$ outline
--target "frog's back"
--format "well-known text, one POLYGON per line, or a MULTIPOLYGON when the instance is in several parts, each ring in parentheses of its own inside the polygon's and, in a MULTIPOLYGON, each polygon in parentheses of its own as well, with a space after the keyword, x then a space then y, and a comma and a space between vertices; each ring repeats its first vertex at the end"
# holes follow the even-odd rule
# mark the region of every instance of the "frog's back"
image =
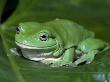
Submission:
POLYGON ((83 40, 87 38, 88 38, 92 37, 90 38, 94 37, 94 33, 85 29, 81 26, 76 23, 73 22, 68 20, 60 19, 56 19, 56 20, 49 22, 48 22, 45 24, 50 26, 48 27, 51 27, 58 35, 58 37, 59 35, 62 40, 65 46, 68 47, 77 45, 83 40))

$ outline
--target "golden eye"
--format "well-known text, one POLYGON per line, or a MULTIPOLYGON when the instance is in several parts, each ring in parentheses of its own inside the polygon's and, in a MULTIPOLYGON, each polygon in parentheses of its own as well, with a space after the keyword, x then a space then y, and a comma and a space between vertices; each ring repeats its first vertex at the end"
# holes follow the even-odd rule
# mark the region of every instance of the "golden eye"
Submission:
POLYGON ((41 41, 45 41, 49 39, 47 38, 49 38, 47 33, 40 33, 39 38, 41 41))

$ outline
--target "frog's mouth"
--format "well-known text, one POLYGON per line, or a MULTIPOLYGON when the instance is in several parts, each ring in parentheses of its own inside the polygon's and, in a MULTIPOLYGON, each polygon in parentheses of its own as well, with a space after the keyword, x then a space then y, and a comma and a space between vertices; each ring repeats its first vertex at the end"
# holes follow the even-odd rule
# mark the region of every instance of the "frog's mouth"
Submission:
POLYGON ((54 57, 52 55, 57 48, 57 45, 59 44, 53 45, 55 46, 51 46, 44 48, 40 47, 40 48, 33 46, 26 45, 18 42, 16 41, 17 46, 21 49, 22 55, 26 58, 31 60, 38 61, 45 60, 43 59, 54 57))
POLYGON ((20 47, 20 48, 27 49, 51 49, 56 48, 58 44, 52 45, 53 46, 42 47, 38 47, 25 44, 21 43, 17 41, 15 41, 16 45, 20 47))

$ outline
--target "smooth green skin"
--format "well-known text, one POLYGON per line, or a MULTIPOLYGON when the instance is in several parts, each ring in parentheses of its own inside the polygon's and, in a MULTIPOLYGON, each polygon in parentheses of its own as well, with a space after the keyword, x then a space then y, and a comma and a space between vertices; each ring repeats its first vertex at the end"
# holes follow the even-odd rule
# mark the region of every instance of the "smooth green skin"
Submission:
MULTIPOLYGON (((86 61, 87 64, 92 62, 94 58, 95 54, 96 54, 109 48, 108 44, 105 42, 101 40, 97 39, 94 38, 94 33, 85 29, 81 26, 71 21, 62 19, 55 19, 55 20, 43 23, 32 22, 28 22, 20 23, 19 25, 20 33, 15 35, 15 41, 28 46, 30 46, 26 48, 17 44, 20 48, 22 50, 30 50, 29 52, 34 53, 31 50, 37 50, 35 51, 41 50, 41 51, 45 57, 47 56, 46 61, 42 60, 40 61, 47 64, 51 64, 52 67, 57 67, 66 65, 67 66, 69 65, 75 67, 79 64, 85 61, 86 61), (39 38, 39 34, 43 32, 45 32, 49 35, 48 40, 44 41, 41 41, 39 38), (73 61, 75 53, 83 53, 83 55, 78 59, 74 62, 73 61), (52 52, 52 54, 45 55, 45 52, 43 51, 49 52, 47 53, 52 52), (52 60, 48 60, 48 58, 53 58, 53 62, 52 60), (35 48, 31 49, 33 48, 29 48, 33 46, 35 48), (56 61, 54 61, 54 59, 59 59, 56 61)), ((33 56, 33 58, 36 58, 38 56, 33 56)), ((25 58, 26 54, 25 54, 23 54, 25 58)), ((29 54, 27 55, 31 56, 31 54, 29 54)), ((26 57, 29 59, 32 59, 28 57, 26 57)), ((37 55, 37 52, 36 53, 37 55)))

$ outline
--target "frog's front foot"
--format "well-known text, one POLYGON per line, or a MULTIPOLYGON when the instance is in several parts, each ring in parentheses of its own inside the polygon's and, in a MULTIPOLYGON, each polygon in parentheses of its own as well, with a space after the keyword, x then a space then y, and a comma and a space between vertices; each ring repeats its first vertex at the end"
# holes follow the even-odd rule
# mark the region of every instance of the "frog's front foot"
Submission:
POLYGON ((21 50, 18 48, 12 48, 10 49, 11 53, 15 54, 13 55, 21 56, 20 52, 21 54, 21 50))
POLYGON ((72 67, 76 67, 79 66, 75 63, 74 63, 70 66, 72 67))
POLYGON ((87 61, 86 64, 89 64, 93 61, 87 61))
POLYGON ((64 67, 72 66, 72 62, 59 61, 56 61, 58 62, 53 62, 55 63, 51 64, 51 67, 57 67, 66 66, 64 67))

